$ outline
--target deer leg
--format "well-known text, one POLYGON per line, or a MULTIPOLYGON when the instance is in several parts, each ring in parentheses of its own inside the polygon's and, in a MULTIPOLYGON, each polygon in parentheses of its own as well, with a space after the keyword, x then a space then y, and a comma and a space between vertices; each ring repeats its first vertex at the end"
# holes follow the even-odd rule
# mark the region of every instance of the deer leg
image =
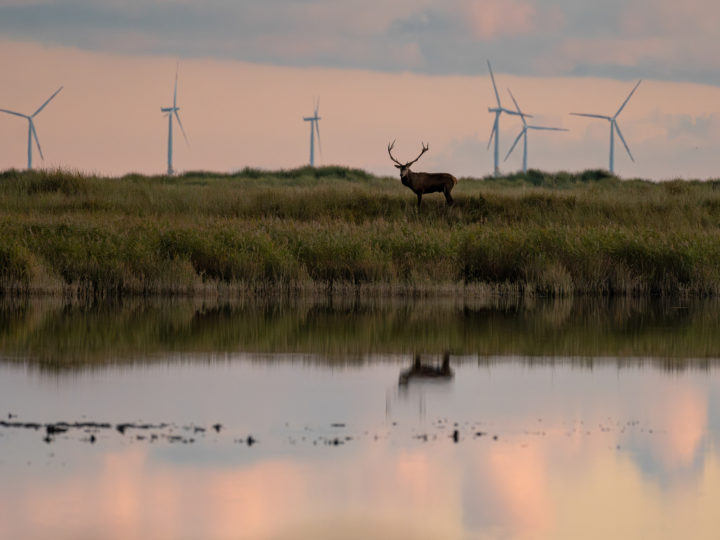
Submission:
POLYGON ((420 208, 422 196, 422 193, 417 193, 418 204, 418 208, 420 208))
POLYGON ((446 199, 447 205, 453 205, 454 203, 454 201, 450 193, 450 189, 446 188, 444 188, 444 192, 443 190, 446 199))
POLYGON ((449 374, 451 370, 450 371, 449 358, 449 353, 445 352, 443 356, 443 360, 442 365, 440 372, 445 375, 449 374))

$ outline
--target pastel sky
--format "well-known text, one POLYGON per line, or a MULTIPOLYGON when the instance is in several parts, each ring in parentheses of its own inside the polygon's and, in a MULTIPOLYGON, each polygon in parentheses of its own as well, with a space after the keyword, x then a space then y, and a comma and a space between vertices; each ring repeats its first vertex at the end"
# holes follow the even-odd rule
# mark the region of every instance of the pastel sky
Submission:
MULTIPOLYGON (((394 176, 386 151, 387 142, 395 138, 398 158, 414 159, 423 140, 432 148, 415 167, 421 170, 445 170, 460 176, 484 176, 492 172, 492 154, 486 149, 493 118, 486 109, 495 102, 485 60, 492 60, 504 105, 509 107, 508 86, 536 123, 570 129, 568 133, 530 133, 529 167, 568 171, 608 167, 609 128, 606 122, 568 116, 569 111, 613 115, 638 79, 645 80, 618 120, 636 160, 632 162, 618 141, 615 170, 622 176, 661 179, 680 177, 717 178, 720 141, 720 41, 716 30, 720 22, 720 4, 710 0, 605 0, 244 0, 0 0, 0 107, 30 114, 62 84, 65 88, 35 120, 46 161, 35 160, 37 165, 113 174, 130 172, 161 173, 166 169, 167 124, 159 107, 171 105, 175 66, 179 62, 178 106, 191 144, 176 136, 175 169, 229 171, 244 167, 289 168, 308 162, 309 127, 301 118, 311 113, 315 97, 320 97, 322 150, 318 163, 347 165, 394 176)), ((0 169, 26 166, 27 121, 0 113, 0 169)), ((502 120, 501 153, 503 158, 521 127, 516 119, 502 120)), ((517 150, 501 168, 509 173, 521 167, 521 152, 517 150)))

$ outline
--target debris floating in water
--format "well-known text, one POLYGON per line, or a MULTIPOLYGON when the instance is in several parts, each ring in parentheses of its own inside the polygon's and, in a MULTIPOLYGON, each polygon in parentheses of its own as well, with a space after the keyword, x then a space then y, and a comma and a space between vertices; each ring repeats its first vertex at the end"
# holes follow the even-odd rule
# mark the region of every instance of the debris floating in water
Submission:
MULTIPOLYGON (((404 431, 399 422, 389 419, 381 432, 363 428, 353 433, 345 422, 328 422, 319 427, 292 428, 290 423, 285 422, 285 434, 280 438, 290 445, 297 446, 305 444, 314 446, 337 447, 351 444, 355 441, 397 441, 404 436, 425 443, 451 439, 454 444, 474 442, 480 444, 479 438, 499 441, 501 434, 510 443, 517 441, 523 448, 527 447, 527 440, 517 440, 516 437, 591 436, 610 432, 618 434, 618 440, 611 442, 608 448, 625 448, 623 433, 632 430, 650 437, 663 433, 663 429, 643 425, 636 420, 610 421, 597 424, 591 432, 582 421, 572 421, 569 430, 566 422, 561 429, 554 429, 546 419, 532 418, 530 429, 507 432, 500 430, 493 433, 479 429, 478 423, 465 421, 457 422, 442 417, 418 430, 404 431), (538 430, 536 420, 549 429, 538 430)), ((249 447, 258 445, 258 436, 265 441, 274 437, 262 431, 253 435, 245 433, 240 435, 230 427, 217 423, 211 425, 129 422, 112 423, 83 420, 76 422, 34 422, 17 419, 7 420, 2 416, 0 422, 0 437, 8 437, 11 431, 26 430, 38 432, 38 439, 48 444, 60 441, 77 440, 92 444, 120 439, 130 444, 136 442, 153 443, 157 442, 191 444, 199 441, 208 444, 223 444, 225 433, 228 440, 249 447), (210 437, 206 435, 213 432, 221 435, 210 437)))

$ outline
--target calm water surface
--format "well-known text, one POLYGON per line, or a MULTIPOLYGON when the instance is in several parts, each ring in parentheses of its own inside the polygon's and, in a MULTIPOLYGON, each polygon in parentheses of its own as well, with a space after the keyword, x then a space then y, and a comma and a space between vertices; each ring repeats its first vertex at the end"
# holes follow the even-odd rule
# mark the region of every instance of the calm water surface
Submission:
POLYGON ((720 376, 715 364, 720 355, 717 306, 709 301, 683 305, 629 302, 504 304, 343 302, 325 301, 277 305, 211 305, 188 302, 84 307, 47 302, 7 305, 0 316, 0 538, 717 538, 720 530, 716 501, 720 500, 720 376), (48 434, 46 424, 71 423, 68 431, 48 434), (425 371, 410 371, 418 354, 425 371), (25 422, 42 424, 39 430, 16 425, 25 422), (451 374, 440 367, 446 356, 451 374))

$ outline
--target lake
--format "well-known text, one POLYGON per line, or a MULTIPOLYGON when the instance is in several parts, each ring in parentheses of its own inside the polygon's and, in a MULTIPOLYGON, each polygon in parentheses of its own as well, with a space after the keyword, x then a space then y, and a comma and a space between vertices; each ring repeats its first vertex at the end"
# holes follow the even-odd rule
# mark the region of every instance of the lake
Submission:
POLYGON ((718 373, 720 306, 715 300, 476 300, 325 298, 301 300, 228 302, 187 300, 83 304, 53 300, 7 301, 0 304, 0 538, 678 538, 716 538, 720 532, 720 518, 714 508, 720 497, 720 377, 718 373))

